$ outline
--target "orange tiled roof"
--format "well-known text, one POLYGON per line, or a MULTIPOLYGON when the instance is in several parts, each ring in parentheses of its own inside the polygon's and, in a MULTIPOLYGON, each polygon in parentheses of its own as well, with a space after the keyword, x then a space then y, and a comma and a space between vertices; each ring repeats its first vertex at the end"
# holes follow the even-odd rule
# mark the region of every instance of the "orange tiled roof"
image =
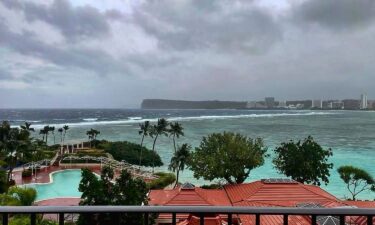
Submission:
MULTIPOLYGON (((226 185, 223 190, 209 190, 198 188, 184 189, 180 188, 172 190, 152 190, 150 193, 150 205, 194 205, 217 206, 224 206, 228 205, 239 206, 262 207, 296 207, 300 204, 313 203, 327 208, 347 206, 352 206, 364 208, 375 208, 375 201, 342 201, 317 186, 310 185, 306 185, 296 182, 272 183, 261 181, 251 182, 253 183, 230 185, 226 185)), ((261 218, 261 224, 268 225, 273 225, 282 224, 283 220, 283 216, 263 215, 261 218)), ((311 225, 311 219, 307 216, 289 216, 289 225, 311 225)), ((255 225, 255 216, 249 215, 239 215, 243 225, 255 225)), ((365 217, 348 217, 347 220, 350 220, 350 224, 365 225, 367 221, 365 217)), ((180 225, 194 224, 194 218, 190 215, 186 214, 180 217, 182 221, 180 225), (185 220, 189 217, 192 220, 185 220)), ((169 217, 169 215, 159 215, 160 218, 169 217)), ((375 225, 375 216, 374 218, 374 225, 375 225)))
MULTIPOLYGON (((227 222, 223 220, 220 216, 216 216, 214 217, 205 217, 204 224, 207 225, 226 225, 227 223, 227 222)), ((178 225, 198 225, 200 224, 200 220, 199 217, 192 215, 190 215, 189 218, 183 221, 178 223, 178 225)))
POLYGON ((230 206, 231 204, 224 190, 211 190, 199 188, 189 189, 176 188, 172 190, 151 190, 149 197, 149 205, 163 205, 167 206, 174 205, 183 205, 206 206, 230 206))
POLYGON ((310 202, 319 203, 324 204, 328 202, 335 202, 339 201, 337 198, 318 187, 310 185, 306 185, 299 183, 265 183, 261 181, 258 181, 246 184, 229 185, 225 186, 225 191, 227 192, 228 196, 234 206, 238 202, 244 201, 261 202, 268 204, 287 207, 288 206, 292 207, 299 203, 310 202))
POLYGON ((375 201, 351 201, 347 200, 349 201, 342 201, 346 204, 350 206, 354 206, 360 208, 375 208, 375 201))

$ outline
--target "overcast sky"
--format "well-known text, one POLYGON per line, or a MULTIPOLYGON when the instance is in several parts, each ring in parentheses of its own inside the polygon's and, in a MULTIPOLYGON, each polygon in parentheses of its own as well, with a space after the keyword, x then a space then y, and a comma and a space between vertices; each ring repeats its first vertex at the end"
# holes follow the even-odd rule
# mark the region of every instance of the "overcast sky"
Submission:
POLYGON ((367 92, 370 98, 375 98, 375 1, 371 0, 150 0, 146 1, 136 0, 0 0, 0 108, 17 107, 139 107, 142 98, 158 98, 200 100, 247 100, 262 99, 266 96, 274 96, 278 99, 358 98, 362 92, 367 92))

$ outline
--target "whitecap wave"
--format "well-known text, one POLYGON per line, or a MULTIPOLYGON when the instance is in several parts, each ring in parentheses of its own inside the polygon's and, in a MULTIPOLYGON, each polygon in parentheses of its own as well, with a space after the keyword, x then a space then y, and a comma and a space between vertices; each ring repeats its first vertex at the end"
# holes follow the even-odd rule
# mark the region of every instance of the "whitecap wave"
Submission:
POLYGON ((16 120, 9 120, 12 122, 22 122, 35 123, 39 123, 43 121, 39 120, 28 120, 18 119, 16 120))
POLYGON ((82 120, 87 121, 96 121, 99 119, 97 118, 85 118, 82 120))
MULTIPOLYGON (((251 118, 265 118, 280 117, 303 116, 311 116, 328 115, 337 114, 339 113, 327 112, 292 112, 288 113, 274 113, 252 114, 226 115, 217 115, 199 116, 177 117, 166 117, 170 121, 182 121, 203 120, 211 120, 228 119, 251 118)), ((49 124, 50 126, 61 127, 64 125, 67 125, 71 127, 92 126, 114 125, 131 124, 136 124, 144 122, 144 121, 157 122, 158 118, 150 118, 134 117, 130 117, 127 119, 122 120, 118 120, 98 121, 99 120, 92 121, 88 121, 73 123, 53 124, 49 124)), ((34 128, 38 129, 43 128, 46 124, 38 124, 33 126, 34 128)))
POLYGON ((142 117, 128 117, 129 120, 142 120, 142 117))

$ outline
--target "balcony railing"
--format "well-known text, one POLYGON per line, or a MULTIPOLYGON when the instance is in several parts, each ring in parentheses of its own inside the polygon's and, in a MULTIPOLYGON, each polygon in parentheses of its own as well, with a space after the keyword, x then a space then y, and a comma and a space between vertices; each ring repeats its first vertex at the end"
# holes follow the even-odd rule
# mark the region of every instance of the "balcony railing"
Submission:
POLYGON ((67 214, 83 214, 87 215, 94 214, 108 214, 119 215, 122 213, 126 213, 143 214, 145 218, 144 225, 148 225, 148 219, 150 214, 170 214, 172 219, 171 224, 175 225, 177 223, 176 218, 176 214, 190 214, 199 215, 200 225, 204 225, 206 215, 220 214, 221 215, 227 215, 227 219, 228 225, 233 225, 233 215, 248 215, 255 216, 255 225, 261 225, 261 216, 274 215, 282 216, 283 220, 283 225, 288 225, 289 220, 288 219, 289 216, 308 216, 311 220, 311 225, 317 225, 317 216, 334 216, 338 218, 340 225, 346 225, 346 217, 353 216, 358 216, 366 218, 366 225, 373 225, 373 219, 375 215, 375 209, 353 208, 288 208, 284 207, 280 208, 274 207, 270 208, 258 207, 227 207, 193 206, 17 206, 11 207, 5 206, 0 208, 0 215, 2 215, 2 225, 8 225, 9 215, 24 214, 30 215, 30 225, 36 225, 36 218, 38 214, 58 214, 59 221, 59 225, 64 225, 64 216, 67 214))

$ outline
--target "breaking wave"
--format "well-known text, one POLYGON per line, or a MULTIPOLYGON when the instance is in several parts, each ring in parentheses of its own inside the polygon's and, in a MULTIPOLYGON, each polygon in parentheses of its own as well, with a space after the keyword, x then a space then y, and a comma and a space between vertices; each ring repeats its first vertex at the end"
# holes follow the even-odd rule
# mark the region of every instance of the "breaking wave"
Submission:
MULTIPOLYGON (((281 117, 304 116, 309 116, 330 115, 338 113, 326 112, 298 112, 294 113, 275 113, 253 114, 227 115, 207 115, 203 116, 169 117, 165 117, 170 121, 183 121, 204 120, 213 120, 228 119, 251 118, 264 118, 281 117)), ((101 121, 96 118, 90 118, 84 119, 84 122, 65 123, 55 124, 50 124, 48 125, 58 127, 63 125, 67 125, 71 127, 88 126, 96 126, 111 125, 134 124, 141 123, 145 121, 156 122, 158 118, 129 117, 127 119, 117 120, 105 120, 101 121)), ((34 124, 33 127, 39 129, 47 124, 34 124)))

